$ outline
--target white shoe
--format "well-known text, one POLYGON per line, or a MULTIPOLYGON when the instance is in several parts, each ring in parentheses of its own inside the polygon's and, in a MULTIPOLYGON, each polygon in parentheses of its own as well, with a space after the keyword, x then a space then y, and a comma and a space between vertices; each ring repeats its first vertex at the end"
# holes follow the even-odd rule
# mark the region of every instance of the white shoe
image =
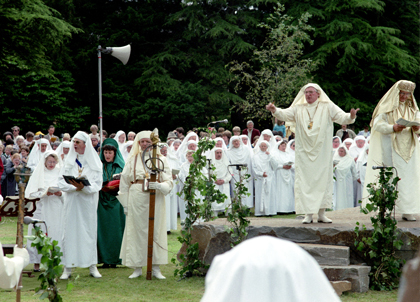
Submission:
POLYGON ((91 276, 95 278, 101 278, 102 276, 99 272, 95 264, 94 264, 89 267, 90 273, 91 276))
POLYGON ((152 265, 152 276, 153 276, 158 279, 165 279, 167 278, 163 276, 160 270, 159 265, 152 265))
POLYGON ((61 280, 66 280, 70 278, 71 276, 71 268, 69 268, 65 267, 63 271, 63 273, 60 277, 61 280))
POLYGON ((312 214, 305 214, 305 218, 303 219, 302 224, 309 224, 313 222, 312 216, 314 215, 312 214))
POLYGON ((402 217, 403 220, 410 221, 416 221, 416 219, 413 214, 403 214, 402 217))
POLYGON ((325 214, 325 208, 321 209, 320 209, 318 213, 318 222, 321 223, 332 223, 332 220, 326 217, 325 214))
POLYGON ((142 274, 142 268, 140 267, 141 268, 136 268, 134 271, 128 278, 132 279, 135 278, 140 277, 142 274))

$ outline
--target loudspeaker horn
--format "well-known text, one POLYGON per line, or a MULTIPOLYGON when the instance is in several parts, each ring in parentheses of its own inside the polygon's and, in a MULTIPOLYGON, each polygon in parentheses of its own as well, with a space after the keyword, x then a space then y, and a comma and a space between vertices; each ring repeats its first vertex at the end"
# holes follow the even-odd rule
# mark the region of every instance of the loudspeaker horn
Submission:
POLYGON ((131 46, 130 44, 122 47, 108 47, 106 48, 111 50, 111 55, 115 57, 121 61, 124 65, 126 65, 129 59, 131 51, 131 46))

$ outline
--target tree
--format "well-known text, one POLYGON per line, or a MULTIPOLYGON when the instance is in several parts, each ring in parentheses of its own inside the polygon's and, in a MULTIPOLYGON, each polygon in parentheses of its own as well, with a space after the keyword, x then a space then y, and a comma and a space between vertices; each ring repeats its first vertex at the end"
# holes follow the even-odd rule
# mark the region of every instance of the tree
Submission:
POLYGON ((277 106, 286 107, 291 104, 297 92, 304 85, 310 81, 310 73, 316 69, 316 63, 310 59, 302 59, 304 45, 313 43, 308 33, 314 29, 308 24, 309 14, 305 13, 293 24, 294 19, 284 13, 284 7, 280 4, 273 14, 267 19, 267 23, 261 23, 259 26, 267 30, 267 38, 260 50, 254 50, 254 56, 250 62, 244 62, 240 63, 236 61, 231 62, 230 70, 235 76, 236 85, 235 90, 238 93, 246 93, 245 101, 236 103, 234 107, 246 114, 246 117, 265 121, 268 128, 271 128, 268 122, 272 116, 264 107, 270 102, 275 103, 277 106))
POLYGON ((0 80, 7 76, 12 68, 16 67, 20 69, 31 70, 43 75, 53 75, 51 57, 58 53, 72 33, 76 33, 80 31, 62 19, 59 12, 45 5, 43 1, 39 0, 0 0, 0 22, 2 25, 0 28, 0 80))
POLYGON ((40 130, 45 132, 50 124, 54 124, 58 131, 75 131, 79 129, 84 121, 84 117, 89 113, 89 107, 79 105, 80 100, 77 99, 75 89, 73 88, 74 80, 69 71, 63 71, 55 72, 53 77, 42 76, 32 72, 26 72, 22 71, 20 75, 6 83, 3 82, 4 88, 0 94, 0 104, 2 104, 2 116, 1 125, 5 127, 12 125, 19 125, 22 130, 27 131, 31 130, 36 131, 40 130))

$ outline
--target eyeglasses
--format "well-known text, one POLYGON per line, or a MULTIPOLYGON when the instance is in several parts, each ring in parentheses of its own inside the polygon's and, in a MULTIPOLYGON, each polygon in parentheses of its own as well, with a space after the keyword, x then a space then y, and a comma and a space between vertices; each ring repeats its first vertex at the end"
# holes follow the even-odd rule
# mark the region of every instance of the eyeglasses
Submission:
POLYGON ((400 91, 399 95, 400 93, 400 96, 409 96, 412 94, 410 92, 406 92, 400 91))
POLYGON ((316 91, 307 91, 303 92, 306 94, 310 94, 311 95, 316 93, 316 91))
POLYGON ((14 130, 12 131, 14 132, 18 132, 20 131, 16 129, 14 130))

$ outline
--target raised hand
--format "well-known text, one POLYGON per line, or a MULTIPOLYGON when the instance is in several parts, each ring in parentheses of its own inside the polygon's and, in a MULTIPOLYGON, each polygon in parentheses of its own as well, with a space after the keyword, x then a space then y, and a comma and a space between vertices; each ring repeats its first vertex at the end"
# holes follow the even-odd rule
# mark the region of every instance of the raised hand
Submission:
POLYGON ((270 104, 266 105, 266 109, 272 112, 273 114, 276 110, 276 108, 274 104, 272 103, 268 103, 270 104))
POLYGON ((352 119, 356 118, 356 115, 357 113, 360 109, 359 108, 355 109, 353 107, 350 111, 350 114, 352 119))

